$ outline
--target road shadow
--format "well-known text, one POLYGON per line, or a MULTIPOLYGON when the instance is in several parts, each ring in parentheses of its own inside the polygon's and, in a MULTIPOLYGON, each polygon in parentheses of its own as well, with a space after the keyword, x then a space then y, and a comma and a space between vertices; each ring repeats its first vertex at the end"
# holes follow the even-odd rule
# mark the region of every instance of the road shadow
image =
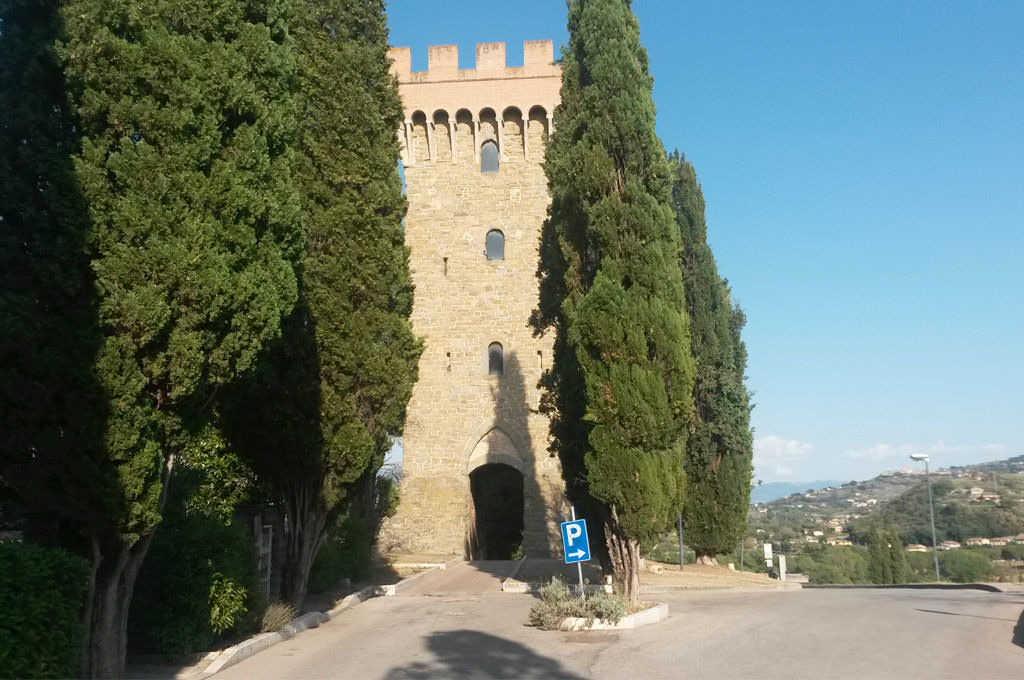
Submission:
POLYGON ((1012 638, 1012 643, 1020 647, 1024 648, 1024 612, 1023 610, 1014 628, 1014 634, 1012 638))
POLYGON ((432 633, 427 639, 427 647, 435 656, 434 660, 417 662, 404 667, 392 669, 385 678, 397 680, 404 678, 544 678, 582 678, 566 670, 557 660, 541 656, 520 644, 484 633, 468 630, 432 633))

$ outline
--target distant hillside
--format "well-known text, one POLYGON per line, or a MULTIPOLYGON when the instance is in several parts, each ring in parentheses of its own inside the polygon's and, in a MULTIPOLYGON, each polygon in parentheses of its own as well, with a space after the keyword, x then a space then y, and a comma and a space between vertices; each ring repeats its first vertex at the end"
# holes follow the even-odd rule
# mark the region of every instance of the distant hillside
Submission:
POLYGON ((773 482, 760 484, 751 491, 750 503, 763 503, 773 501, 797 493, 837 486, 843 483, 838 480, 818 480, 807 482, 773 482))
MULTIPOLYGON (((895 527, 905 543, 931 543, 924 470, 909 468, 888 472, 866 481, 845 483, 811 491, 806 489, 823 482, 808 483, 796 493, 769 501, 754 501, 750 517, 751 535, 786 542, 788 548, 799 550, 801 545, 827 543, 838 545, 862 543, 868 531, 875 525, 895 527)), ((1024 532, 1024 455, 1006 460, 932 470, 936 530, 939 541, 1012 536, 1024 532)), ((762 494, 771 485, 761 485, 762 494)))

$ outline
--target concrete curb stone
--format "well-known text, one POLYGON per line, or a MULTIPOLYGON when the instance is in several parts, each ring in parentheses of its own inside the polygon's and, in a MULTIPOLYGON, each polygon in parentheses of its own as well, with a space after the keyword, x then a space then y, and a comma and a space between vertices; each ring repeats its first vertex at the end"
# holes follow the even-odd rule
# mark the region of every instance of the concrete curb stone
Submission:
POLYGON ((559 630, 568 631, 599 630, 625 630, 634 629, 660 622, 668 618, 669 614, 668 603, 655 603, 653 606, 636 613, 625 616, 617 623, 613 624, 602 620, 594 620, 590 626, 586 626, 587 618, 569 617, 563 620, 559 630))

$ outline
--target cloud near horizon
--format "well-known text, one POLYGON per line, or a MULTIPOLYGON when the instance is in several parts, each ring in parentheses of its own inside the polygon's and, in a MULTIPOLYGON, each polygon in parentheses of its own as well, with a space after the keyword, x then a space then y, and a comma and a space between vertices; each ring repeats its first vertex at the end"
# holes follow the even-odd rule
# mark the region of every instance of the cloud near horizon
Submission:
MULTIPOLYGON (((932 444, 928 445, 907 444, 895 445, 881 443, 862 449, 853 449, 845 452, 843 456, 855 459, 882 460, 898 458, 908 459, 911 454, 926 454, 932 457, 957 459, 961 456, 980 453, 990 454, 996 456, 1008 454, 1009 448, 1003 444, 991 443, 980 445, 948 445, 940 440, 932 444)), ((936 460, 937 465, 944 461, 936 460)))
POLYGON ((789 439, 773 435, 768 435, 754 439, 754 465, 763 469, 769 469, 776 475, 782 477, 790 477, 795 475, 791 464, 808 458, 813 448, 812 444, 793 439, 789 439))

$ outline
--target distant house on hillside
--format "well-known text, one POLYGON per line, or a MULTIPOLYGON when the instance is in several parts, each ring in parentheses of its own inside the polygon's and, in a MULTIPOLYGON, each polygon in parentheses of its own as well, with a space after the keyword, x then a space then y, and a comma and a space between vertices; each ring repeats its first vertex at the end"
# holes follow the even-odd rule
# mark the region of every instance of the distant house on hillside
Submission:
POLYGON ((1019 534, 1012 539, 1014 544, 1024 544, 1024 533, 1020 534, 1019 534))
POLYGON ((921 544, 908 544, 905 549, 906 552, 927 552, 928 548, 921 544))
POLYGON ((939 550, 948 550, 959 549, 962 545, 958 542, 950 540, 947 540, 942 542, 939 546, 939 550))
POLYGON ((996 547, 1006 546, 1009 540, 1011 540, 1006 537, 999 537, 990 539, 989 545, 996 547))
POLYGON ((983 493, 984 493, 984 489, 980 487, 972 487, 969 491, 970 496, 974 499, 980 499, 983 493))
POLYGON ((981 494, 981 500, 984 501, 996 502, 997 504, 1001 499, 1000 494, 991 492, 981 494))
POLYGON ((965 539, 965 545, 969 547, 974 547, 981 546, 990 545, 990 539, 986 538, 978 537, 972 537, 965 539))

